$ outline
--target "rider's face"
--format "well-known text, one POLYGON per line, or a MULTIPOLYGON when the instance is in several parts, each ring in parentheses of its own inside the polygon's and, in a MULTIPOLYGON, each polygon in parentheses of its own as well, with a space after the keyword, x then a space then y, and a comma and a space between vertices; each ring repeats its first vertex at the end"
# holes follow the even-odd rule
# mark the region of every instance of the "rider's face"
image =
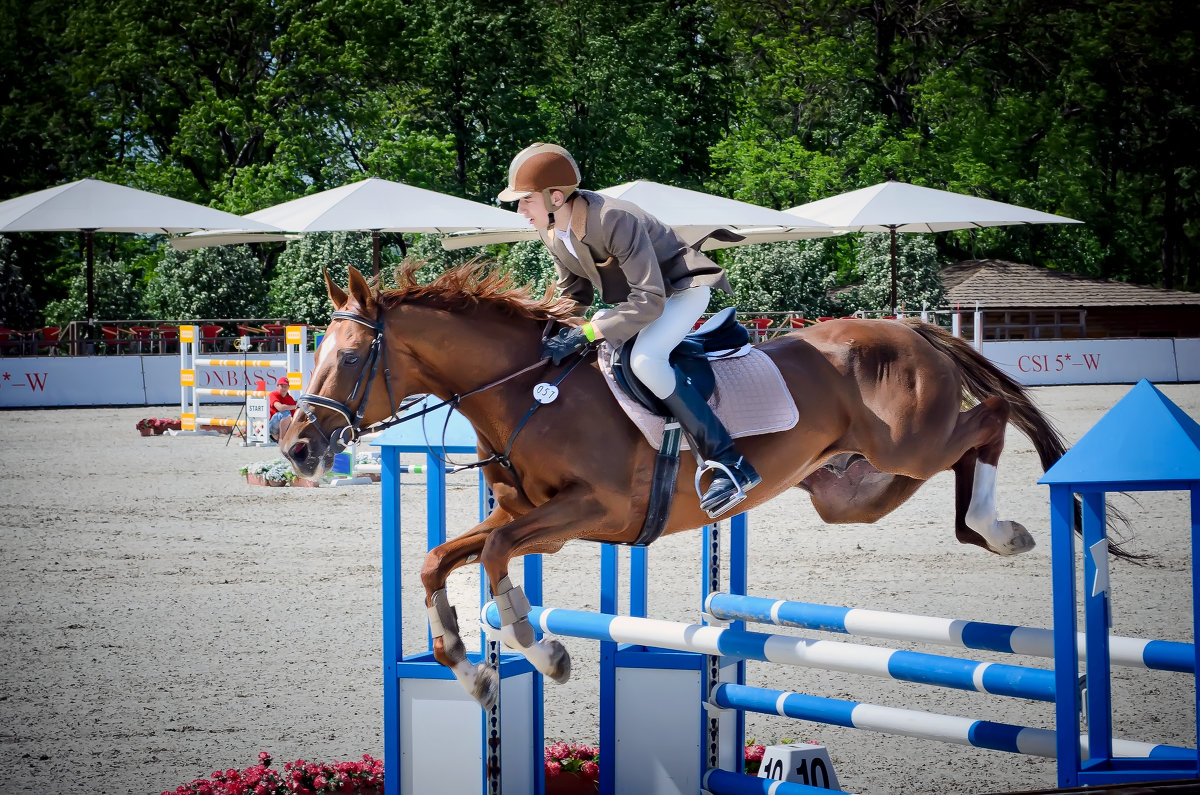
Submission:
POLYGON ((527 218, 536 229, 547 229, 548 215, 543 194, 538 191, 521 198, 518 203, 517 212, 527 218))

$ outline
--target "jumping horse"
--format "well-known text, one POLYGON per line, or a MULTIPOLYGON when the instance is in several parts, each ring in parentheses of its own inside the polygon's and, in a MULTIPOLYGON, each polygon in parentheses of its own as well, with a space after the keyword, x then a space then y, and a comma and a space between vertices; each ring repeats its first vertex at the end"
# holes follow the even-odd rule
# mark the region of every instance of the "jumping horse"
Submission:
MULTIPOLYGON (((397 270, 397 289, 380 290, 351 267, 346 291, 324 276, 335 311, 316 356, 313 377, 279 445, 297 473, 313 479, 328 470, 336 453, 366 430, 393 424, 401 399, 422 393, 439 397, 467 417, 477 433, 481 466, 497 506, 481 524, 429 551, 421 571, 436 657, 486 709, 496 698, 499 676, 484 663, 469 663, 444 586, 451 571, 480 560, 501 611, 503 642, 525 654, 542 673, 561 683, 570 676, 570 657, 560 642, 537 638, 527 619, 528 601, 507 576, 512 557, 557 551, 571 538, 629 544, 637 539, 646 515, 656 452, 617 405, 594 359, 553 365, 540 356, 542 338, 553 324, 580 323, 570 299, 539 296, 479 262, 451 270, 425 286, 415 280, 416 262, 397 270), (536 385, 557 380, 558 398, 544 405, 533 398, 536 385)), ((739 439, 739 447, 764 479, 737 508, 744 512, 794 487, 807 491, 823 522, 874 522, 901 505, 928 479, 947 468, 955 473, 954 529, 957 539, 1005 556, 1024 552, 1035 546, 1031 534, 1018 522, 998 519, 995 499, 996 471, 1008 422, 1030 438, 1045 470, 1065 453, 1065 442, 1019 386, 966 343, 935 326, 915 320, 840 319, 797 330, 757 345, 777 366, 800 411, 800 421, 789 430, 739 439)), ((692 486, 695 464, 683 457, 665 534, 694 529, 710 523, 692 486)))

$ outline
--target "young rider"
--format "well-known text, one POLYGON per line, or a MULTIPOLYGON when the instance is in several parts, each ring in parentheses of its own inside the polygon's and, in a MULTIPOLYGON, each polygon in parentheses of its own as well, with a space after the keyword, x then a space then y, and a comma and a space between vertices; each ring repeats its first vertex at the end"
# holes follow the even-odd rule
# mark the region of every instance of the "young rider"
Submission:
POLYGON ((712 288, 733 293, 721 267, 683 241, 672 229, 634 204, 577 188, 581 180, 578 165, 566 149, 553 144, 535 143, 518 153, 510 165, 507 188, 498 195, 501 201, 518 201, 518 212, 529 219, 550 251, 557 270, 559 289, 584 307, 592 305, 596 290, 612 308, 600 311, 580 327, 546 341, 543 352, 556 364, 591 341, 605 339, 616 348, 636 336, 629 365, 639 380, 657 396, 675 416, 714 475, 700 505, 714 519, 737 504, 762 479, 736 450, 730 435, 694 386, 671 366, 667 358, 707 308, 712 288))

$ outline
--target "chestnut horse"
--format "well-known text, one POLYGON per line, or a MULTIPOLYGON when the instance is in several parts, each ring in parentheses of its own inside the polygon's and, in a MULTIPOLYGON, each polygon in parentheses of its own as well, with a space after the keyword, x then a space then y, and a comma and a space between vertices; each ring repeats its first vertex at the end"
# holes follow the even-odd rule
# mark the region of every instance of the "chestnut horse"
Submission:
MULTIPOLYGON (((507 576, 513 556, 556 552, 571 538, 629 544, 637 538, 647 511, 655 452, 612 397, 593 356, 558 383, 558 398, 532 412, 534 386, 562 377, 572 360, 555 367, 539 356, 547 322, 578 323, 571 300, 540 297, 478 263, 449 271, 427 286, 416 283, 414 262, 397 272, 398 289, 379 291, 352 267, 347 292, 325 277, 335 312, 316 357, 313 377, 279 446, 300 476, 317 478, 328 469, 336 452, 370 426, 386 423, 406 396, 428 393, 450 402, 475 427, 485 477, 495 494, 495 509, 480 525, 430 551, 421 570, 436 656, 484 707, 492 705, 497 692, 497 674, 484 664, 470 665, 444 588, 449 573, 464 564, 481 560, 501 611, 504 643, 523 652, 540 671, 562 683, 569 675, 569 655, 557 640, 537 640, 526 617, 528 602, 507 576)), ((996 518, 996 469, 1009 421, 1031 439, 1046 469, 1066 451, 1061 437, 1016 384, 967 344, 937 327, 916 321, 841 319, 795 331, 757 346, 775 362, 800 411, 800 421, 789 431, 741 438, 737 445, 763 478, 737 509, 744 512, 796 486, 806 491, 825 523, 874 522, 904 503, 927 479, 948 468, 955 472, 954 528, 957 539, 1005 556, 1028 551, 1035 541, 1021 524, 996 518)), ((693 487, 694 462, 684 455, 665 534, 694 529, 709 523, 693 487)))

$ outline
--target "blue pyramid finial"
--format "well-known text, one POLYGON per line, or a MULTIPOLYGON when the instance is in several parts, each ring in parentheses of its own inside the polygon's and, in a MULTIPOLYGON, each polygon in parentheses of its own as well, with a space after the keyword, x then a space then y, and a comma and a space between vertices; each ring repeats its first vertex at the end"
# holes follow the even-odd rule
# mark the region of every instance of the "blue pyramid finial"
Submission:
POLYGON ((1038 481, 1042 484, 1085 484, 1127 482, 1200 481, 1200 425, 1163 394, 1147 380, 1143 379, 1111 409, 1038 481))

